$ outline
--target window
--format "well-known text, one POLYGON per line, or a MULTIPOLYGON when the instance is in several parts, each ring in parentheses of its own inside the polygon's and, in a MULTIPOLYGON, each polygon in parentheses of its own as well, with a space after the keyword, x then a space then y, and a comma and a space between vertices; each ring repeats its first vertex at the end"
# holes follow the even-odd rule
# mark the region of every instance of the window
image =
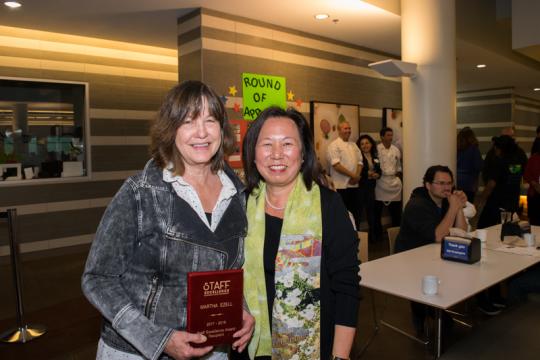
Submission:
POLYGON ((0 78, 0 181, 41 179, 46 178, 87 176, 87 162, 85 145, 87 109, 87 84, 81 83, 38 81, 0 78))

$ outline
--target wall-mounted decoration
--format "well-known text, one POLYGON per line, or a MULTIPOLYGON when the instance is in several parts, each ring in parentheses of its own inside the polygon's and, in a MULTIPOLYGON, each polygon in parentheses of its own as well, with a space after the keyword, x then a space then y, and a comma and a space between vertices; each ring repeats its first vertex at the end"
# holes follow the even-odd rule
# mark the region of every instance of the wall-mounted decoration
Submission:
POLYGON ((236 86, 232 85, 234 86, 229 86, 229 95, 234 96, 232 97, 236 96, 237 91, 236 86))
POLYGON ((314 134, 315 148, 318 158, 325 171, 329 172, 329 165, 326 154, 328 145, 338 137, 338 125, 342 122, 348 122, 351 127, 351 134, 350 141, 356 142, 359 136, 359 105, 329 103, 312 101, 310 103, 311 127, 314 134))
POLYGON ((388 127, 392 128, 393 132, 393 144, 398 147, 398 148, 402 153, 403 134, 402 111, 401 109, 383 108, 383 127, 388 127))
POLYGON ((239 120, 229 120, 230 125, 233 130, 234 138, 234 150, 232 154, 228 156, 227 160, 230 166, 234 169, 242 169, 242 162, 241 158, 242 150, 242 143, 248 127, 248 120, 239 120))
POLYGON ((287 107, 286 100, 286 80, 284 77, 247 73, 243 73, 242 76, 243 113, 243 119, 253 120, 258 116, 260 112, 270 106, 278 106, 285 109, 287 107))
POLYGON ((289 90, 287 93, 287 101, 293 101, 295 97, 295 94, 291 91, 293 90, 289 90))

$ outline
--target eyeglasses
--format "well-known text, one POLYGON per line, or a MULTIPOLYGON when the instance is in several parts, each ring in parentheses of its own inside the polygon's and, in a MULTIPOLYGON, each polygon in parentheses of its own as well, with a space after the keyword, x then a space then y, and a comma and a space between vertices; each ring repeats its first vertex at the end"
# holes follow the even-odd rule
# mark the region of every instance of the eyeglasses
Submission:
POLYGON ((432 181, 431 183, 436 185, 445 186, 453 186, 453 181, 448 182, 442 181, 432 181))

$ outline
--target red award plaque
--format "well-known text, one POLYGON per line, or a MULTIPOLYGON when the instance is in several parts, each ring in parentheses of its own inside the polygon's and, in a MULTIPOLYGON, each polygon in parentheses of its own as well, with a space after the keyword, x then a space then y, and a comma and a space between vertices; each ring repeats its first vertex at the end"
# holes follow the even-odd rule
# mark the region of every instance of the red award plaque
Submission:
POLYGON ((207 341, 202 344, 191 344, 198 347, 211 345, 228 344, 233 344, 233 334, 241 328, 242 324, 243 298, 243 269, 227 270, 203 272, 188 272, 187 332, 200 333, 207 337, 207 341))

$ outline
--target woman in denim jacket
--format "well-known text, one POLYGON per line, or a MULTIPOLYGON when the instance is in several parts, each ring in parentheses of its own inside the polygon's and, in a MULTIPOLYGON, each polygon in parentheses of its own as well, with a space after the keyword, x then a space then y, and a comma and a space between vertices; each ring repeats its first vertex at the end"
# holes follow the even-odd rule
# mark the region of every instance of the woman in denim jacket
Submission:
MULTIPOLYGON (((142 172, 127 179, 106 210, 96 233, 82 279, 82 289, 89 300, 104 317, 97 359, 186 359, 196 357, 219 359, 227 357, 227 348, 193 347, 189 344, 206 342, 205 336, 186 332, 187 272, 240 268, 244 259, 243 249, 247 226, 244 189, 240 181, 224 161, 224 155, 232 145, 233 141, 224 106, 215 92, 203 83, 189 80, 173 88, 167 95, 160 109, 152 131, 151 159, 142 172)), ((243 350, 253 331, 254 318, 244 309, 242 329, 235 333, 234 349, 243 350)))

